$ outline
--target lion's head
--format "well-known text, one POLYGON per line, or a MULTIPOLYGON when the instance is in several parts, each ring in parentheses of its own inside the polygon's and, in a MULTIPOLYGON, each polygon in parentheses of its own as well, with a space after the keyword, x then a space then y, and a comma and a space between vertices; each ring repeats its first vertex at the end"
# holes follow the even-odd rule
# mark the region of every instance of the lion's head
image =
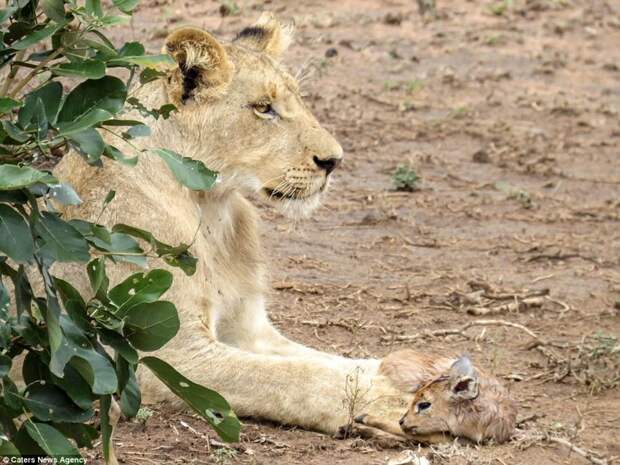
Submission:
POLYGON ((240 183, 282 207, 283 211, 293 215, 306 215, 318 205, 321 194, 327 187, 330 174, 342 160, 342 147, 318 122, 301 98, 297 82, 283 67, 278 60, 292 39, 292 27, 283 26, 270 15, 263 14, 257 24, 241 31, 232 43, 222 43, 201 29, 186 27, 172 33, 166 38, 165 49, 178 63, 178 68, 171 71, 165 80, 165 88, 169 98, 179 109, 175 117, 182 127, 183 136, 204 149, 203 161, 211 168, 220 171, 224 179, 233 177, 240 183))

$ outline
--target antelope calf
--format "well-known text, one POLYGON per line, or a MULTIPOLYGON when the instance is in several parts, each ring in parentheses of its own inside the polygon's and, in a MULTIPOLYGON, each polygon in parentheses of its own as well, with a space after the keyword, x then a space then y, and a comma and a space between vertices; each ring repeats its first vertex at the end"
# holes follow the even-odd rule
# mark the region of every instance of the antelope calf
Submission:
POLYGON ((420 443, 433 443, 450 441, 455 437, 463 437, 476 442, 491 440, 501 444, 509 439, 516 425, 517 405, 508 392, 496 378, 487 375, 475 367, 466 355, 455 358, 435 357, 409 350, 403 350, 389 355, 383 359, 379 372, 401 389, 408 386, 413 394, 413 399, 408 410, 397 423, 377 416, 367 415, 360 415, 355 420, 361 427, 364 436, 373 437, 371 431, 375 431, 380 439, 389 438, 402 441, 414 441, 420 443))

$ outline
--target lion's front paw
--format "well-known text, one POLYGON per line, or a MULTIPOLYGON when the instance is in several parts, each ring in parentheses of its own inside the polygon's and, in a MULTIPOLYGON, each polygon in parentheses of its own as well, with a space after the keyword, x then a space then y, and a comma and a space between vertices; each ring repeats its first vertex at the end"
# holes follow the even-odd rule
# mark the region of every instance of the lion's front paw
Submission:
POLYGON ((365 439, 383 448, 393 448, 401 446, 407 443, 407 439, 403 436, 398 435, 364 424, 363 421, 366 415, 362 415, 355 418, 355 423, 353 423, 341 426, 335 436, 338 439, 346 439, 356 437, 365 439))

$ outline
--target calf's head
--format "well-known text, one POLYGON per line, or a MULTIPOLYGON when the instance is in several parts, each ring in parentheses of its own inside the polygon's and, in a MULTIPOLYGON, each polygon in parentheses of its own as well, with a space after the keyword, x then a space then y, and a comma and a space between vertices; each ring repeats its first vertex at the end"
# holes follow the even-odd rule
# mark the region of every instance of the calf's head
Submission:
POLYGON ((399 422, 402 430, 408 435, 419 438, 434 437, 440 435, 464 437, 476 442, 492 439, 499 443, 509 440, 516 423, 516 404, 507 391, 495 378, 480 375, 467 356, 461 356, 452 365, 447 372, 439 375, 416 391, 410 408, 399 422))

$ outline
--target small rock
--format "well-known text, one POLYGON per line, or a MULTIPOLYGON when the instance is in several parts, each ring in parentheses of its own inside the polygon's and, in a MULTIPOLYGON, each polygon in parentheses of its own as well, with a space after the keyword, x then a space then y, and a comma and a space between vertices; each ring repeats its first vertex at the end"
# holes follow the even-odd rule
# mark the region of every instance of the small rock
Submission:
POLYGON ((402 23, 403 19, 404 19, 402 14, 400 13, 392 13, 390 12, 385 15, 384 19, 384 23, 390 25, 398 26, 402 23))
POLYGON ((472 156, 472 160, 476 163, 490 163, 490 157, 488 153, 485 149, 479 149, 479 150, 475 152, 472 156))
POLYGON ((412 450, 406 450, 397 456, 389 460, 387 465, 430 465, 429 460, 425 457, 420 457, 416 455, 412 450))
POLYGON ((584 30, 589 37, 592 38, 596 37, 599 33, 597 29, 593 27, 587 26, 584 29, 584 30))
POLYGON ((328 48, 325 53, 325 57, 327 58, 331 58, 337 56, 338 54, 338 53, 337 49, 332 47, 333 48, 328 48))

